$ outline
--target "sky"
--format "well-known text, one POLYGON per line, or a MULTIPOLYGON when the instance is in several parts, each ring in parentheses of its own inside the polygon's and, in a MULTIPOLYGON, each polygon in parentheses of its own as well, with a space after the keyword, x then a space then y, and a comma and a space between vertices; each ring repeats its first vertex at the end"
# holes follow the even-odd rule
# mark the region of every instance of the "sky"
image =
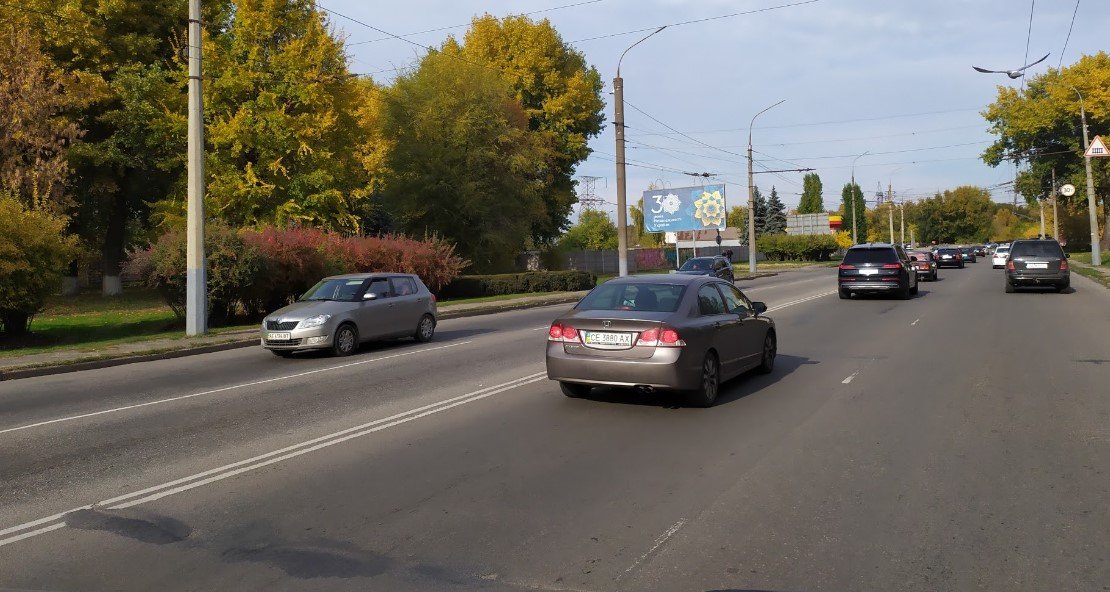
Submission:
MULTIPOLYGON (((1035 74, 1090 54, 1105 50, 1110 26, 1110 1, 1078 0, 1051 0, 413 0, 371 3, 364 0, 318 0, 319 5, 361 22, 332 15, 332 24, 347 37, 352 70, 383 82, 417 63, 426 46, 438 46, 450 35, 461 38, 471 17, 487 13, 497 16, 528 13, 535 19, 545 18, 598 69, 605 83, 606 129, 589 143, 594 152, 577 170, 577 175, 598 177, 594 190, 612 213, 616 202, 612 85, 620 52, 660 25, 672 25, 628 52, 621 66, 626 102, 628 201, 632 204, 650 184, 668 188, 723 182, 730 205, 746 203, 746 151, 748 127, 754 114, 779 101, 785 101, 757 118, 752 131, 756 171, 813 167, 823 182, 825 208, 835 208, 852 172, 869 200, 882 187, 892 186, 897 197, 916 200, 963 184, 990 187, 1013 180, 1013 166, 987 167, 978 156, 994 139, 980 113, 995 98, 998 85, 1020 85, 1022 81, 972 71, 973 64, 997 71, 1019 67, 1029 61, 1050 53, 1050 58, 1028 71, 1035 74), (675 23, 771 8, 758 12, 681 25, 675 23), (387 37, 366 25, 403 37, 409 41, 387 37), (686 174, 711 172, 710 180, 686 174)), ((774 184, 788 208, 798 205, 803 172, 757 173, 755 183, 766 193, 774 184)), ((997 202, 1013 200, 1009 186, 991 190, 997 202)))

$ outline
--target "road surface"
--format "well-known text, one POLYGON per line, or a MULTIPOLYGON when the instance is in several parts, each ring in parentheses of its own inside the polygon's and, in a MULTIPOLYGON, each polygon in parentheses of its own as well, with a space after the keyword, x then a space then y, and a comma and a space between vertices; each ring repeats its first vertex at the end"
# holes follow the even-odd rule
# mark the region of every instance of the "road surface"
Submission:
POLYGON ((444 321, 431 344, 381 343, 343 360, 314 355, 285 361, 255 348, 0 383, 0 589, 37 590, 759 590, 776 592, 866 590, 1110 590, 1110 299, 1106 290, 1076 275, 1073 293, 1003 294, 1001 272, 983 263, 946 271, 912 300, 837 300, 834 269, 799 271, 739 284, 753 299, 766 301, 779 326, 780 358, 772 376, 745 376, 726 385, 714 409, 682 408, 673 397, 610 391, 570 400, 543 377, 544 331, 563 306, 444 321))

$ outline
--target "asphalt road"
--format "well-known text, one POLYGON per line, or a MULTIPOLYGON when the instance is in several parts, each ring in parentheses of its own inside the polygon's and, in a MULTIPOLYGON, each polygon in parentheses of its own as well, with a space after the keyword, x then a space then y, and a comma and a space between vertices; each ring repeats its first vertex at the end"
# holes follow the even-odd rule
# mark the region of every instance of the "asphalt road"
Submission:
POLYGON ((766 590, 1110 590, 1110 292, 1075 274, 1072 292, 1003 294, 1001 272, 981 263, 949 271, 910 301, 835 298, 834 270, 794 272, 740 284, 753 299, 767 301, 778 324, 780 356, 775 373, 728 382, 714 409, 682 408, 673 397, 614 391, 569 400, 542 376, 544 331, 561 306, 445 321, 432 344, 380 343, 341 361, 316 355, 285 361, 255 348, 0 383, 0 590, 766 590))

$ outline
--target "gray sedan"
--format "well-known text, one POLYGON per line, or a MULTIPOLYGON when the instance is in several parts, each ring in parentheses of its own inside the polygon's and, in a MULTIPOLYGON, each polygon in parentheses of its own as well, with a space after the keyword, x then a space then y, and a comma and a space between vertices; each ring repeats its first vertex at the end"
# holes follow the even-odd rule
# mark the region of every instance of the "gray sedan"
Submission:
POLYGON ((417 275, 405 274, 389 274, 375 273, 333 276, 323 279, 295 302, 272 313, 264 319, 261 329, 261 345, 276 355, 287 356, 298 350, 323 349, 331 350, 335 355, 345 356, 355 352, 362 341, 413 336, 418 341, 429 341, 434 335, 437 311, 435 298, 417 275))
POLYGON ((691 405, 706 407, 714 405, 721 382, 755 368, 766 374, 773 370, 777 347, 774 320, 764 315, 767 309, 763 303, 750 301, 741 291, 727 281, 705 276, 651 275, 613 279, 593 289, 572 310, 554 321, 549 330, 546 355, 547 377, 560 383, 563 394, 572 397, 586 396, 594 386, 632 387, 643 393, 661 389, 685 392, 691 405))

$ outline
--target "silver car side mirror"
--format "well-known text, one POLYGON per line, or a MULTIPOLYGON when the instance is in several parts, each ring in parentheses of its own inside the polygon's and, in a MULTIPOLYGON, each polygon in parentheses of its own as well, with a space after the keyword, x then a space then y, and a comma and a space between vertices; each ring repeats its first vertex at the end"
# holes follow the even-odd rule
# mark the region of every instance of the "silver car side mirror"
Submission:
POLYGON ((363 300, 373 300, 377 298, 376 294, 372 292, 368 292, 363 295, 363 300))

